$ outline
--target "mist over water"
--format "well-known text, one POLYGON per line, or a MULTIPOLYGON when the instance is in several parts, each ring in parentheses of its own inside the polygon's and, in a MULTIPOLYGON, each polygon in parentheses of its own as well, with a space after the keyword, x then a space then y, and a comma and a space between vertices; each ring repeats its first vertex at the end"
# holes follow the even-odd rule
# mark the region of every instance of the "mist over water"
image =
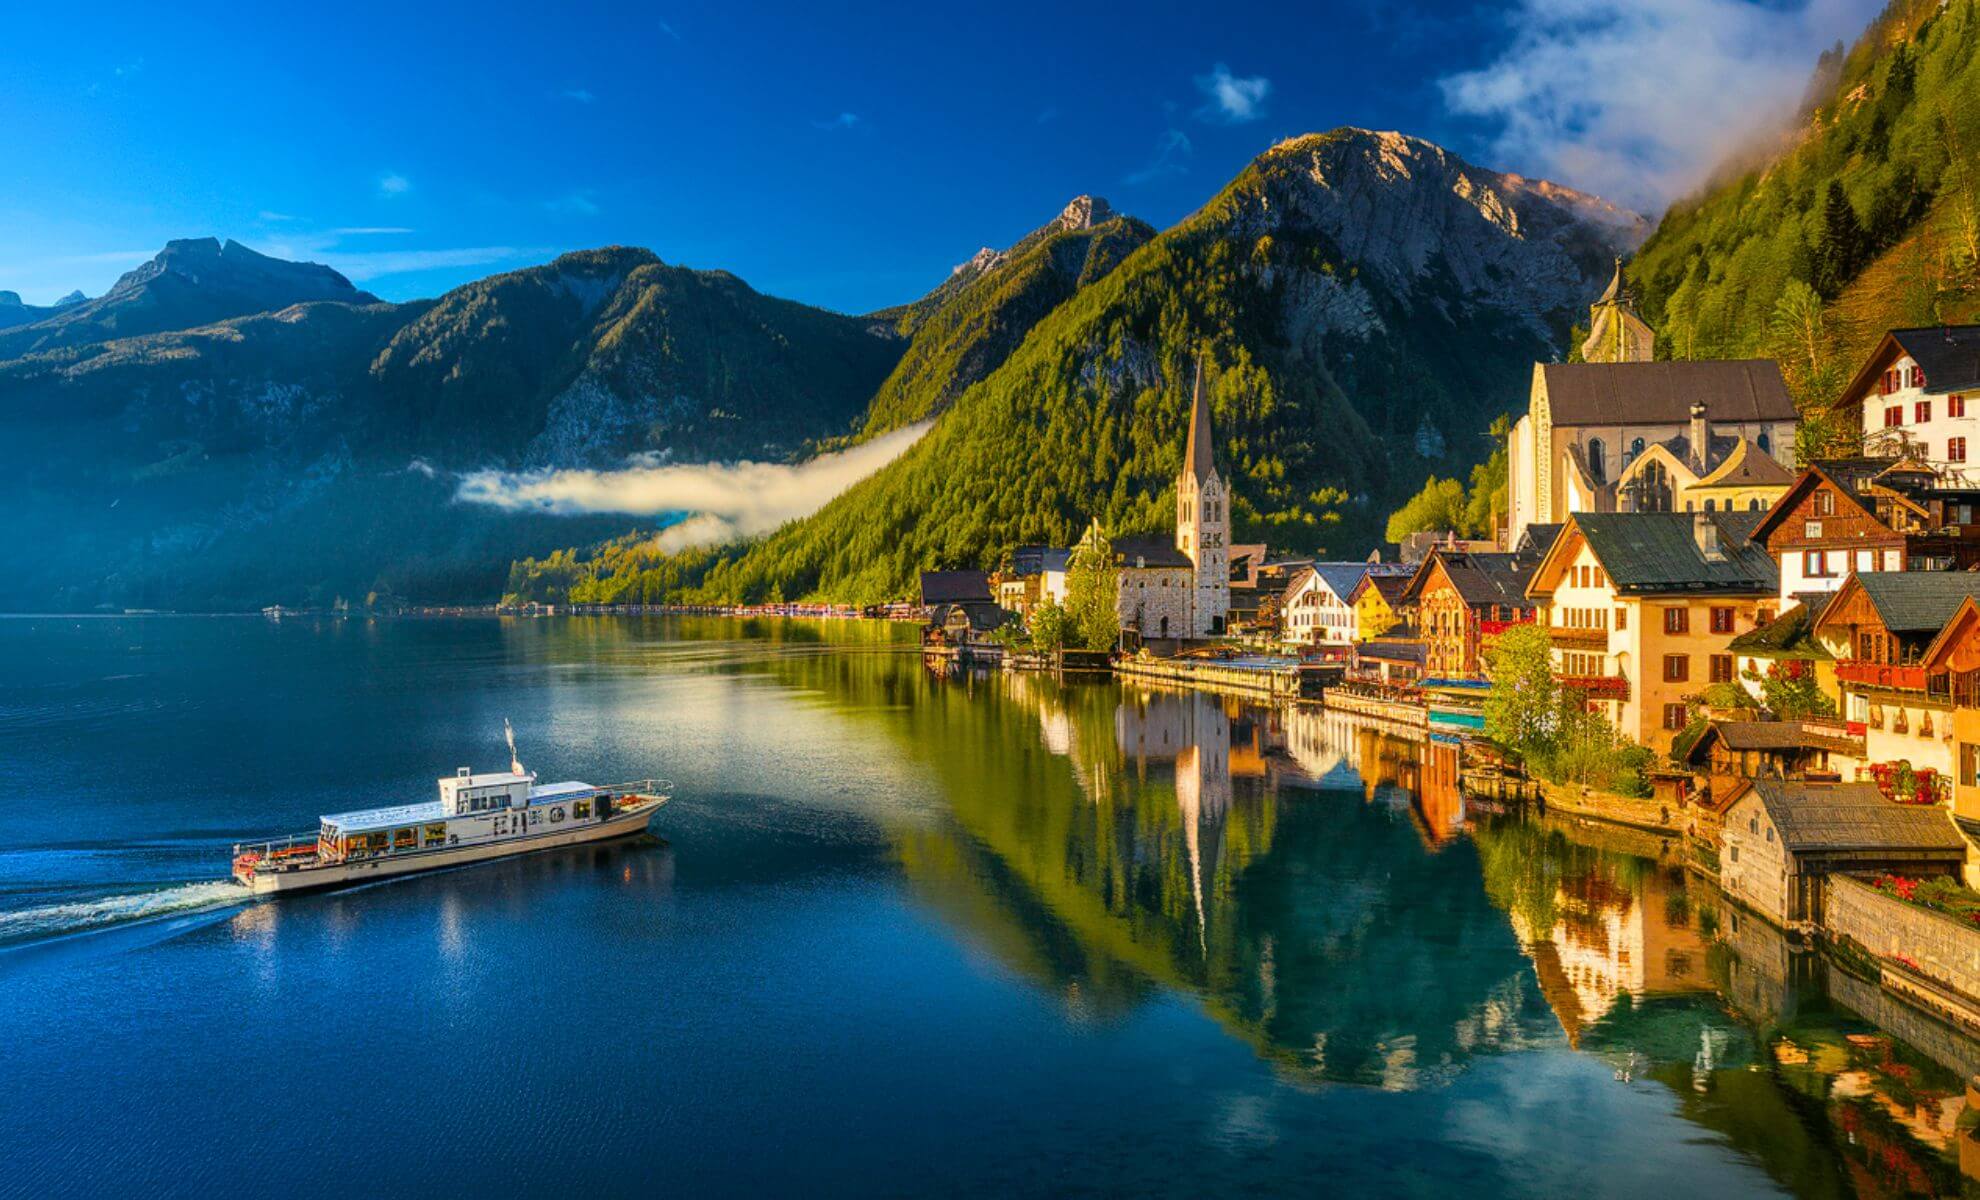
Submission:
POLYGON ((1206 696, 1027 676, 936 677, 912 651, 910 629, 867 624, 577 618, 527 621, 0 620, 0 760, 23 798, 0 823, 0 1018, 14 1031, 0 1103, 0 1192, 189 1195, 241 1189, 243 1162, 305 1163, 281 1182, 294 1194, 866 1193, 896 1191, 1195 1194, 1326 1185, 1344 1194, 1832 1196, 1869 1177, 1958 1194, 1962 1074, 1980 1068, 1980 1048, 1805 960, 1757 921, 1740 922, 1655 839, 1471 811, 1437 754, 1312 709, 1269 710, 1206 696), (242 904, 222 879, 232 840, 312 829, 318 813, 424 797, 455 766, 505 763, 502 719, 513 722, 523 760, 546 778, 672 777, 680 791, 644 838, 332 892, 242 904))

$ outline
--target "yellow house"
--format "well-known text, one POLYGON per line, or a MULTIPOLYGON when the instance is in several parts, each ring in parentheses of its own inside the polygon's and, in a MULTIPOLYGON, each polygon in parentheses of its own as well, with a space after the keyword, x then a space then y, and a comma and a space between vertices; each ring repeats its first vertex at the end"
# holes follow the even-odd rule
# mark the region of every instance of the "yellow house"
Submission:
POLYGON ((1688 725, 1693 698, 1714 683, 1737 681, 1731 641, 1771 618, 1778 586, 1778 571, 1763 547, 1747 538, 1762 513, 1701 511, 1693 513, 1573 513, 1527 585, 1553 640, 1557 675, 1629 737, 1659 753, 1668 753, 1673 735, 1688 725))
POLYGON ((1384 636, 1402 623, 1398 607, 1402 594, 1410 583, 1410 575, 1378 573, 1372 570, 1363 576, 1349 599, 1356 615, 1357 641, 1365 643, 1384 636))
POLYGON ((1971 887, 1980 881, 1980 788, 1980 602, 1967 597, 1924 653, 1923 664, 1929 681, 1936 684, 1943 680, 1943 692, 1953 705, 1950 717, 1954 765, 1952 800, 1954 822, 1968 839, 1966 881, 1971 887))

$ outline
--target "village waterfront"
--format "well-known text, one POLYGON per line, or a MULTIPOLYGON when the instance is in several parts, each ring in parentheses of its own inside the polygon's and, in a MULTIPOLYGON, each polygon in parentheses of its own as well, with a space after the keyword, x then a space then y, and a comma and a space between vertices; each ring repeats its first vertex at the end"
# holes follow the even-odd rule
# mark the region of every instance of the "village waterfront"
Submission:
POLYGON ((1966 1105, 1980 1044, 1725 902, 1665 837, 1483 806, 1463 794, 1440 748, 1307 703, 1265 703, 1132 681, 928 668, 908 627, 880 623, 563 617, 535 620, 280 621, 234 618, 0 619, 0 759, 18 798, 0 828, 0 1011, 12 1032, 0 1109, 0 1195, 191 1195, 231 1188, 249 1160, 281 1165, 287 1194, 552 1191, 578 1194, 989 1191, 1041 1194, 1285 1190, 1301 1179, 1364 1195, 1967 1195, 1980 1166, 1966 1105), (310 827, 319 812, 425 793, 438 773, 495 760, 505 716, 544 776, 667 774, 680 788, 650 839, 267 903, 242 904, 219 883, 231 838, 310 827))

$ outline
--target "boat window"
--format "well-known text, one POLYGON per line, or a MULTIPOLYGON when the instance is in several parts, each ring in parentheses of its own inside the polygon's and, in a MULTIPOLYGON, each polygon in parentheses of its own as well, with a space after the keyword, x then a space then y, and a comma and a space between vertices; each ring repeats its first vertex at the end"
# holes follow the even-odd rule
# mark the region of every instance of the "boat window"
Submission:
POLYGON ((579 800, 574 802, 573 809, 573 818, 579 820, 589 819, 591 815, 591 806, 589 800, 579 800))
POLYGON ((443 844, 446 840, 447 828, 446 823, 428 823, 423 830, 423 844, 427 846, 434 846, 443 844))
POLYGON ((392 846, 393 850, 412 849, 417 847, 417 829, 412 827, 404 827, 395 830, 392 835, 392 846))

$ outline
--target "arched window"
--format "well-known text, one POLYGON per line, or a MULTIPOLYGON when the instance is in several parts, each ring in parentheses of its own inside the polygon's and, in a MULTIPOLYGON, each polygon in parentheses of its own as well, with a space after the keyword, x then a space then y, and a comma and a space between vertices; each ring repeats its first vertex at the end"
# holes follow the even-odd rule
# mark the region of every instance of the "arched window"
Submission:
POLYGON ((1756 443, 1759 449, 1771 455, 1772 451, 1771 439, 1769 433, 1763 431, 1757 436, 1756 443))
POLYGON ((1757 498, 1749 500, 1749 511, 1758 512, 1764 509, 1763 501, 1757 498))
POLYGON ((1704 511, 1709 512, 1715 511, 1715 500, 1711 499, 1707 499, 1704 503, 1704 511))
POLYGON ((1638 437, 1632 440, 1629 453, 1632 460, 1642 454, 1645 448, 1645 439, 1638 437))
POLYGON ((1606 451, 1603 439, 1593 437, 1587 445, 1590 477, 1593 483, 1599 486, 1606 483, 1606 451))

